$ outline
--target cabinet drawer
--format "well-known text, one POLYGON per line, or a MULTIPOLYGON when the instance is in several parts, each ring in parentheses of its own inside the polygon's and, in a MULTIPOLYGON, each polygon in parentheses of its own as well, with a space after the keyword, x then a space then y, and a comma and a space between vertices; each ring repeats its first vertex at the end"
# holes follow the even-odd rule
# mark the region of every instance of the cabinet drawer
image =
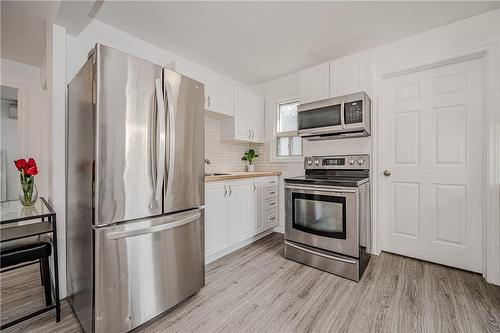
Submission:
POLYGON ((278 199, 277 197, 273 197, 271 198, 265 199, 264 206, 264 208, 266 211, 274 208, 278 208, 278 199))
POLYGON ((264 197, 265 199, 277 197, 278 193, 278 187, 276 186, 268 186, 264 188, 264 197))
POLYGON ((269 227, 278 225, 279 220, 278 215, 278 210, 273 210, 265 214, 265 218, 267 226, 269 227))

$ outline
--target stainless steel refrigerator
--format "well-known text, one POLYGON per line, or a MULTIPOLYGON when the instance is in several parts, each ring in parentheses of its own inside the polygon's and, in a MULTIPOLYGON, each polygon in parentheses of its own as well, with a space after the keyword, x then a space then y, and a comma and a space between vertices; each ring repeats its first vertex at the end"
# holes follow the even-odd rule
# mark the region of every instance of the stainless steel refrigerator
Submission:
POLYGON ((159 315, 198 291, 205 284, 204 259, 204 90, 203 84, 165 68, 98 43, 89 54, 88 60, 68 86, 67 141, 67 211, 66 222, 67 244, 67 280, 70 302, 85 332, 126 332, 159 315))

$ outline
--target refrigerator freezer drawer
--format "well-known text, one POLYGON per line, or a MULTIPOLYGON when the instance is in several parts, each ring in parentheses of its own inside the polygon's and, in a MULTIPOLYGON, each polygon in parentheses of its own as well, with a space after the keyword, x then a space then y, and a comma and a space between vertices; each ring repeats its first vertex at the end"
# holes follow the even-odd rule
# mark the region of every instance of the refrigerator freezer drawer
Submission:
POLYGON ((126 332, 146 322, 172 307, 198 291, 204 284, 204 216, 202 208, 185 212, 131 222, 115 226, 95 229, 95 332, 126 332))

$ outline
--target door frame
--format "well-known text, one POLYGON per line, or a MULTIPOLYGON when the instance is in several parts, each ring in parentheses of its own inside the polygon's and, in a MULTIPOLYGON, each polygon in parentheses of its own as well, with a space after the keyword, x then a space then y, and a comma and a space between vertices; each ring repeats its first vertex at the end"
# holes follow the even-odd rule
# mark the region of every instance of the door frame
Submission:
POLYGON ((382 121, 382 113, 377 111, 382 109, 382 90, 384 80, 403 75, 479 58, 483 60, 483 151, 484 161, 482 178, 483 202, 483 209, 484 213, 482 221, 483 229, 483 264, 483 277, 490 283, 500 285, 500 223, 498 223, 500 215, 498 204, 499 200, 499 187, 496 180, 499 176, 496 164, 500 156, 497 145, 500 128, 497 124, 497 117, 500 118, 500 98, 495 91, 495 87, 499 80, 496 74, 500 67, 495 60, 498 53, 495 45, 491 44, 483 47, 452 55, 438 58, 377 75, 376 75, 376 101, 372 104, 376 105, 374 127, 372 129, 374 133, 372 143, 373 159, 371 175, 373 190, 377 195, 373 195, 373 242, 372 253, 378 255, 382 252, 380 239, 381 229, 381 206, 382 200, 379 201, 380 189, 378 185, 382 178, 382 162, 378 154, 381 150, 381 143, 378 137, 378 129, 382 121))
POLYGON ((28 127, 29 127, 27 114, 28 102, 28 88, 26 84, 21 83, 2 79, 0 85, 9 87, 17 89, 17 110, 18 114, 17 125, 17 137, 16 139, 18 147, 18 152, 19 156, 26 156, 27 147, 27 134, 29 135, 28 127))

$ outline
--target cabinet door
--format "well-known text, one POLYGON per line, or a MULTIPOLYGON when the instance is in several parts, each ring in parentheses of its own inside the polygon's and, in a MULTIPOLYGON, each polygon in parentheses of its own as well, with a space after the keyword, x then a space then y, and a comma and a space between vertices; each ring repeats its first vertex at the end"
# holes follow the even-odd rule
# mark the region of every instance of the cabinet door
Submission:
POLYGON ((330 79, 329 68, 329 63, 318 65, 300 72, 300 102, 302 103, 324 99, 329 97, 330 92, 329 83, 330 79))
POLYGON ((235 139, 240 140, 250 141, 251 135, 249 120, 250 119, 249 114, 251 111, 252 97, 247 90, 240 87, 235 87, 234 92, 234 116, 235 114, 234 122, 234 133, 235 139))
POLYGON ((264 123, 264 98, 261 96, 253 92, 240 87, 235 87, 234 99, 235 111, 235 124, 234 128, 235 134, 235 139, 246 141, 263 143, 265 138, 264 123))
POLYGON ((252 200, 253 186, 252 182, 248 181, 243 182, 236 182, 228 184, 229 188, 229 240, 231 244, 239 242, 249 237, 253 226, 251 219, 250 204, 252 200))
POLYGON ((233 94, 233 87, 230 83, 223 80, 217 77, 211 75, 207 75, 205 88, 206 100, 205 108, 207 110, 226 117, 234 117, 233 94))
POLYGON ((366 91, 367 85, 367 76, 368 74, 366 58, 364 57, 350 57, 341 59, 330 62, 330 93, 331 97, 334 97, 348 94, 362 91, 366 91))
POLYGON ((264 143, 265 139, 265 126, 264 122, 265 108, 265 101, 263 97, 259 95, 255 94, 254 99, 255 103, 254 104, 253 112, 250 113, 250 117, 252 118, 251 125, 252 125, 251 129, 253 133, 252 141, 258 143, 264 143))
POLYGON ((225 191, 224 184, 208 184, 205 188, 205 246, 206 256, 210 255, 224 249, 228 244, 228 206, 227 208, 228 201, 225 191))

